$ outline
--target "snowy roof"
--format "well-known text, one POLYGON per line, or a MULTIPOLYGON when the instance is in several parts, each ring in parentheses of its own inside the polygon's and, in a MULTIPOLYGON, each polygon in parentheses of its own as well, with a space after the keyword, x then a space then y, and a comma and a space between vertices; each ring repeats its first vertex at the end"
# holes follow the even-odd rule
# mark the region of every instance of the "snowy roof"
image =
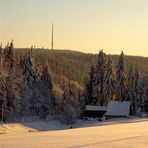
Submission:
POLYGON ((106 114, 108 116, 127 116, 125 117, 129 116, 130 106, 130 102, 128 101, 109 101, 106 114))
POLYGON ((86 111, 106 111, 107 110, 107 106, 98 106, 90 105, 86 105, 86 111))

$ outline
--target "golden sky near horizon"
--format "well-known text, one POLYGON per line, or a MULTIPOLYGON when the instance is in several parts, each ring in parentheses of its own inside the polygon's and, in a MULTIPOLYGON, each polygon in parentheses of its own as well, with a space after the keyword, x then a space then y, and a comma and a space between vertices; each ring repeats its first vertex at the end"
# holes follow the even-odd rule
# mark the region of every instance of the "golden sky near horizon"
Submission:
POLYGON ((147 43, 148 35, 148 0, 0 0, 0 41, 4 45, 12 39, 14 39, 15 47, 29 47, 33 44, 37 47, 51 48, 51 23, 53 18, 54 26, 54 49, 69 49, 92 53, 98 53, 99 50, 103 48, 106 53, 115 54, 120 54, 121 50, 124 50, 125 54, 136 55, 148 56, 148 41, 147 43))

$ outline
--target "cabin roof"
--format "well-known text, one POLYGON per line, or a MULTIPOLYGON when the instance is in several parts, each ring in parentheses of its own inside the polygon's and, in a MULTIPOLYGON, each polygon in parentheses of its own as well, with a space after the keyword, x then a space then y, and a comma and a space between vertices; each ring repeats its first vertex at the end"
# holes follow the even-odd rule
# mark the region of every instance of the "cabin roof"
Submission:
POLYGON ((130 101, 109 101, 107 109, 106 116, 127 116, 125 117, 129 116, 130 106, 130 101))
POLYGON ((90 105, 86 105, 86 111, 107 111, 107 106, 100 106, 90 105))

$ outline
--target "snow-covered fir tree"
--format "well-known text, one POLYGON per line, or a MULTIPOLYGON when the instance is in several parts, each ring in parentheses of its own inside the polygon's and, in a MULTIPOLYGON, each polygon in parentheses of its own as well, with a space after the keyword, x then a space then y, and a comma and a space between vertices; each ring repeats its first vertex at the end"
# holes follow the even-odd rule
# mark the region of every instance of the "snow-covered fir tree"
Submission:
POLYGON ((51 113, 53 108, 53 104, 54 100, 53 102, 52 92, 52 88, 53 86, 51 81, 51 77, 49 73, 49 68, 48 66, 44 66, 44 68, 42 70, 39 83, 39 88, 40 96, 43 98, 40 98, 41 106, 40 111, 40 115, 45 116, 51 113))
POLYGON ((133 108, 135 114, 138 110, 141 111, 142 107, 142 101, 141 96, 142 86, 141 81, 140 72, 138 67, 137 66, 135 71, 134 78, 134 94, 133 92, 134 97, 133 104, 134 105, 133 108))
POLYGON ((128 89, 127 101, 130 101, 131 103, 130 113, 133 114, 135 114, 135 106, 134 102, 135 104, 134 90, 135 81, 134 76, 134 72, 133 65, 131 65, 128 72, 128 82, 127 91, 128 89))
POLYGON ((20 113, 21 105, 21 101, 19 89, 19 76, 18 78, 19 72, 17 70, 17 65, 15 59, 15 53, 13 45, 13 40, 10 44, 10 46, 8 43, 4 50, 3 60, 2 61, 3 69, 3 73, 5 80, 6 90, 7 106, 7 118, 8 118, 15 114, 16 115, 18 115, 20 113))
POLYGON ((94 77, 93 96, 92 94, 93 98, 93 103, 91 104, 96 105, 98 105, 103 106, 105 102, 103 96, 104 80, 105 69, 106 63, 106 56, 104 52, 102 51, 104 50, 101 50, 98 55, 97 62, 95 69, 94 77))
POLYGON ((123 101, 127 99, 127 81, 125 73, 125 62, 123 50, 121 54, 122 55, 120 55, 117 67, 116 80, 116 86, 117 100, 119 101, 123 101))
POLYGON ((6 92, 6 88, 5 79, 3 75, 2 62, 1 64, 2 59, 0 59, 0 120, 3 118, 4 121, 7 115, 7 103, 6 92))
POLYGON ((12 41, 9 46, 9 43, 7 44, 4 50, 4 60, 5 68, 8 68, 8 72, 10 68, 13 67, 13 66, 15 62, 15 57, 14 53, 15 55, 14 50, 13 39, 12 41))
POLYGON ((108 57, 108 61, 105 71, 104 80, 103 93, 104 105, 107 105, 109 100, 114 100, 115 98, 115 80, 116 82, 115 77, 115 71, 112 60, 111 56, 108 57))
POLYGON ((22 58, 20 64, 20 65, 22 69, 22 78, 21 91, 21 95, 23 99, 23 110, 26 111, 22 114, 44 117, 48 115, 51 111, 52 110, 51 99, 52 96, 51 93, 52 86, 50 77, 47 67, 42 70, 41 76, 39 76, 35 68, 36 67, 32 57, 31 51, 29 50, 30 51, 26 51, 26 53, 22 58))
POLYGON ((88 80, 86 80, 84 94, 83 95, 84 101, 84 105, 89 105, 93 104, 93 95, 92 97, 94 82, 94 74, 95 70, 94 66, 92 66, 90 71, 88 80))
POLYGON ((30 53, 30 50, 26 50, 26 51, 25 55, 21 58, 20 65, 22 69, 23 78, 26 80, 27 80, 27 86, 30 88, 34 88, 37 84, 38 79, 39 79, 37 74, 35 70, 34 71, 34 67, 35 63, 33 63, 33 60, 30 53))
POLYGON ((6 118, 7 106, 6 90, 5 86, 5 82, 3 77, 1 73, 0 74, 0 119, 1 121, 3 115, 3 119, 6 118))
POLYGON ((130 65, 130 67, 128 73, 128 86, 129 90, 131 88, 133 88, 134 84, 134 70, 133 65, 130 65))
POLYGON ((146 76, 143 80, 143 85, 141 98, 142 100, 142 104, 141 107, 142 105, 141 111, 144 112, 148 112, 148 79, 146 76))

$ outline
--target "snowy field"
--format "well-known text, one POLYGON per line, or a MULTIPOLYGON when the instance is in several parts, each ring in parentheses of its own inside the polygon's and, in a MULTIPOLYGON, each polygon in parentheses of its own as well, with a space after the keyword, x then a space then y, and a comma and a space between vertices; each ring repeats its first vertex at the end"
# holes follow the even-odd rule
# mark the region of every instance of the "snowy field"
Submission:
POLYGON ((148 119, 113 119, 115 120, 110 120, 106 122, 101 122, 92 120, 88 121, 79 121, 74 125, 69 126, 65 125, 61 125, 58 121, 52 121, 48 123, 44 122, 33 122, 21 124, 8 124, 0 125, 0 148, 96 148, 117 147, 117 148, 121 147, 126 148, 124 147, 135 148, 148 148, 148 119))

